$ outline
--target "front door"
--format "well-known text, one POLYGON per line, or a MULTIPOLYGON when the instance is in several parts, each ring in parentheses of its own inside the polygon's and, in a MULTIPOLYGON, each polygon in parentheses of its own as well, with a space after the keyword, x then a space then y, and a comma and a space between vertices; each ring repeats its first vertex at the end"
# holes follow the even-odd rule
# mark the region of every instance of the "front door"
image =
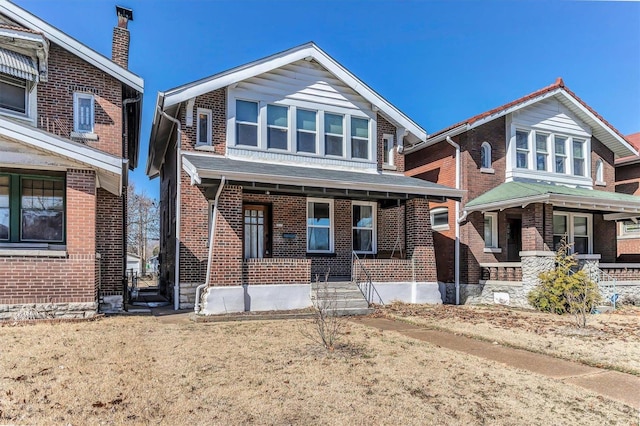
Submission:
POLYGON ((243 205, 244 231, 244 258, 262 258, 271 256, 268 211, 268 206, 264 205, 243 205))
POLYGON ((522 249, 522 222, 521 218, 511 218, 507 217, 507 261, 520 261, 520 256, 519 254, 522 249))

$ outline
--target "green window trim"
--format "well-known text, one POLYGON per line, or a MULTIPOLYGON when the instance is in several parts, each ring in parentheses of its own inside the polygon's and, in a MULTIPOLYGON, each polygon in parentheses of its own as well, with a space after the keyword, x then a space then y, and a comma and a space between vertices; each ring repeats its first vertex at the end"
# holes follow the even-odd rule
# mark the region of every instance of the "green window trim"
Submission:
MULTIPOLYGON (((4 172, 0 174, 0 178, 8 177, 9 191, 9 231, 7 239, 0 239, 0 243, 25 243, 40 244, 45 243, 62 245, 66 244, 66 182, 64 176, 52 176, 35 172, 21 173, 8 173, 4 172), (61 232, 62 238, 59 240, 52 240, 29 238, 22 239, 22 227, 21 223, 23 207, 22 204, 22 182, 27 179, 60 182, 62 183, 62 227, 61 232)), ((47 209, 51 211, 54 209, 47 209)))

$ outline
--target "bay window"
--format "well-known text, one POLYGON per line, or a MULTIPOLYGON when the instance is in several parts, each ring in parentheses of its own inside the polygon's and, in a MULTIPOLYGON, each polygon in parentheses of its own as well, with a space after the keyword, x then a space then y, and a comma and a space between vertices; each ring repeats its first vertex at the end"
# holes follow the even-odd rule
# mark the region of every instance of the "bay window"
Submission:
POLYGON ((288 149, 288 108, 283 106, 269 105, 267 107, 267 147, 285 150, 288 149))
POLYGON ((236 144, 257 147, 258 145, 258 106, 257 102, 238 100, 236 102, 236 144))
POLYGON ((352 204, 352 219, 353 241, 353 250, 357 252, 366 253, 376 253, 376 234, 375 230, 376 220, 376 203, 354 201, 352 204))
POLYGON ((325 155, 342 156, 343 154, 343 116, 329 113, 325 113, 325 155))
POLYGON ((307 199, 307 252, 316 253, 332 253, 334 244, 333 239, 333 200, 319 199, 307 199))

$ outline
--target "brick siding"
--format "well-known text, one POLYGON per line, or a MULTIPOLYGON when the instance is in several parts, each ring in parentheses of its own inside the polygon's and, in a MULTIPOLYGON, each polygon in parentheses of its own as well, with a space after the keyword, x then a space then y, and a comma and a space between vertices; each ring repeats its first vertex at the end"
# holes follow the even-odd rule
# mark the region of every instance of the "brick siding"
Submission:
POLYGON ((266 258, 264 259, 247 259, 243 261, 242 270, 242 280, 244 284, 252 285, 267 284, 302 284, 309 283, 311 278, 311 259, 288 259, 266 258))

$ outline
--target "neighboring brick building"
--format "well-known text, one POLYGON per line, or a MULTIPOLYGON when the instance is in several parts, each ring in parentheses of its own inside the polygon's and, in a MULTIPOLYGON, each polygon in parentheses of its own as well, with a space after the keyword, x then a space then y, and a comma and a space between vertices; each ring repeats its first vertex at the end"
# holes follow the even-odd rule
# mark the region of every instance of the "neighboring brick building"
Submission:
POLYGON ((427 200, 461 196, 460 191, 404 176, 403 145, 425 141, 426 132, 313 44, 309 43, 246 65, 159 94, 150 141, 147 174, 161 179, 160 285, 178 308, 192 307, 204 288, 202 309, 206 313, 297 308, 311 305, 311 283, 316 276, 347 279, 366 270, 384 300, 400 299, 409 302, 440 302, 427 200), (354 268, 354 252, 364 259, 354 268))
MULTIPOLYGON (((640 222, 638 222, 639 217, 632 216, 621 219, 618 224, 617 245, 617 249, 618 259, 631 262, 636 262, 640 263, 640 222)), ((615 188, 616 192, 640 196, 640 156, 636 155, 617 159, 615 163, 615 188)), ((627 140, 638 150, 640 150, 640 132, 626 136, 627 140)))
POLYGON ((536 258, 547 258, 562 236, 566 235, 583 260, 614 270, 616 258, 616 221, 623 215, 639 215, 640 198, 615 193, 614 159, 634 154, 635 150, 621 134, 572 92, 558 79, 554 84, 507 104, 454 125, 428 137, 426 141, 405 149, 406 175, 466 190, 461 203, 431 204, 439 282, 447 283, 447 301, 453 303, 460 297, 456 288, 463 288, 461 302, 474 295, 484 302, 497 300, 526 305, 526 273, 524 263, 539 264, 536 258))
POLYGON ((117 7, 118 23, 113 35, 113 62, 19 7, 5 0, 0 0, 0 318, 7 318, 24 309, 27 315, 90 316, 97 312, 99 299, 118 307, 122 305, 125 252, 125 199, 128 169, 134 169, 138 160, 142 79, 127 70, 129 38, 127 22, 132 19, 131 11, 117 7))

